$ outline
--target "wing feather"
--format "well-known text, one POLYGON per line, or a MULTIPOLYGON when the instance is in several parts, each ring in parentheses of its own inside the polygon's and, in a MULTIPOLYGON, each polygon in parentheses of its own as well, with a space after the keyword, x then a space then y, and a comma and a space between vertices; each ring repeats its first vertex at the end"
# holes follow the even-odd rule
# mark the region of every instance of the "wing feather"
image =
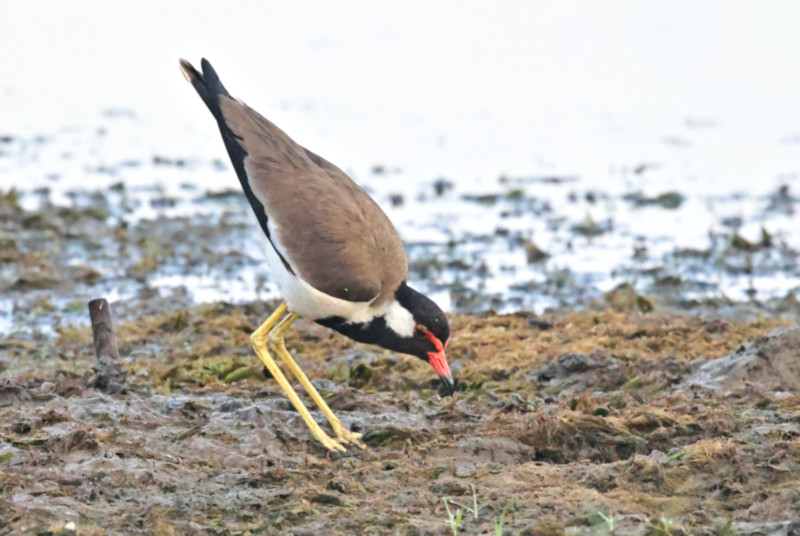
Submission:
POLYGON ((221 120, 234 136, 244 152, 244 171, 251 190, 264 209, 287 261, 294 271, 313 287, 329 295, 350 301, 385 303, 401 283, 407 279, 407 261, 402 242, 387 216, 368 194, 342 171, 326 160, 302 147, 271 122, 238 100, 221 94, 219 101, 221 120))

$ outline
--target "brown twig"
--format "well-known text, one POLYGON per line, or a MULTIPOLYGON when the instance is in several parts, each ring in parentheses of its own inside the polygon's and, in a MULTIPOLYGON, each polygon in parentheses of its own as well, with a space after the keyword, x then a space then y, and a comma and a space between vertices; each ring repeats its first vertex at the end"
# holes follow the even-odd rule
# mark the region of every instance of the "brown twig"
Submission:
POLYGON ((99 362, 93 366, 94 378, 90 381, 90 385, 104 392, 111 394, 117 393, 123 390, 126 377, 126 373, 121 366, 117 345, 116 337, 113 330, 110 307, 106 299, 101 298, 90 301, 88 305, 93 334, 95 353, 99 362))

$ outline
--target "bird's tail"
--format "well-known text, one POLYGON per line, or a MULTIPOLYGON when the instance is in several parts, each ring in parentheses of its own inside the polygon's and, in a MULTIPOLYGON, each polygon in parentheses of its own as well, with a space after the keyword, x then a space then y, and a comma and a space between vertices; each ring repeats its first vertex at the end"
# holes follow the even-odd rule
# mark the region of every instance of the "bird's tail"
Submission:
POLYGON ((221 82, 215 70, 204 57, 201 61, 202 74, 186 60, 180 59, 180 64, 181 70, 184 76, 193 86, 203 101, 215 117, 219 119, 220 115, 219 96, 231 97, 221 82))

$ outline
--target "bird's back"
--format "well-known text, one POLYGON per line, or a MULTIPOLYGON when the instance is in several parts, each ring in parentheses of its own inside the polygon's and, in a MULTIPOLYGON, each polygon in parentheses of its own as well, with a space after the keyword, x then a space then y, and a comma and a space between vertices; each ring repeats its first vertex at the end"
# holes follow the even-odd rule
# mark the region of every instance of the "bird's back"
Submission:
POLYGON ((203 75, 183 61, 183 70, 216 118, 233 165, 263 230, 287 267, 314 288, 330 296, 353 302, 371 302, 375 307, 385 303, 407 276, 407 261, 402 242, 387 216, 369 195, 336 166, 299 145, 278 127, 251 108, 230 96, 209 64, 203 59, 203 75))

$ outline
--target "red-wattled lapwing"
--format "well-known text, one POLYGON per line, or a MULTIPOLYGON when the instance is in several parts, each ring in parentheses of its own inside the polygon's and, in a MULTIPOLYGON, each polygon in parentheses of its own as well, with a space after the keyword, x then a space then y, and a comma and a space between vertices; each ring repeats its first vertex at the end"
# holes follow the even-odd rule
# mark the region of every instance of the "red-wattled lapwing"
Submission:
POLYGON ((454 384, 444 351, 450 335, 447 318, 435 303, 407 285, 408 267, 402 242, 387 216, 366 192, 337 167, 298 144, 271 122, 227 92, 210 63, 202 59, 202 74, 184 59, 180 61, 181 70, 216 119, 229 155, 247 198, 267 239, 267 262, 285 300, 250 337, 255 352, 286 393, 317 439, 330 449, 344 450, 341 442, 350 442, 364 448, 359 434, 348 431, 333 413, 285 348, 283 334, 298 316, 304 316, 360 342, 375 344, 393 351, 413 355, 431 364, 449 392, 453 392, 454 384), (330 438, 313 419, 268 351, 275 352, 304 387, 332 425, 337 439, 330 438))

